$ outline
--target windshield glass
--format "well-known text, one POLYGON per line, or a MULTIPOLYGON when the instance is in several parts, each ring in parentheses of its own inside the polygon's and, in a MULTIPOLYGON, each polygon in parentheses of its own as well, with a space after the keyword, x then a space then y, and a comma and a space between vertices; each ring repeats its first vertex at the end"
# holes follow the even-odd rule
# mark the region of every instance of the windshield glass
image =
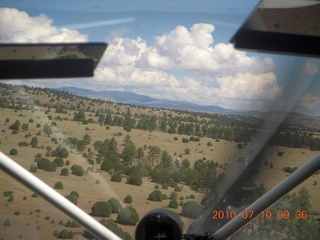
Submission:
MULTIPOLYGON (((256 6, 259 1, 149 1, 74 1, 2 1, 0 8, 0 43, 60 43, 107 42, 108 46, 92 78, 52 79, 24 79, 4 80, 0 82, 0 150, 118 235, 123 239, 133 239, 137 223, 149 210, 164 208, 176 212, 183 223, 183 232, 195 233, 214 232, 237 214, 248 214, 241 211, 320 152, 319 132, 320 128, 319 59, 258 53, 235 50, 229 40, 256 6)), ((1 170, 0 177, 0 239, 46 239, 63 238, 92 239, 92 234, 1 170)), ((320 210, 318 174, 315 174, 304 182, 236 234, 230 239, 320 239, 319 217, 320 210)), ((18 54, 15 48, 11 54, 18 54)))

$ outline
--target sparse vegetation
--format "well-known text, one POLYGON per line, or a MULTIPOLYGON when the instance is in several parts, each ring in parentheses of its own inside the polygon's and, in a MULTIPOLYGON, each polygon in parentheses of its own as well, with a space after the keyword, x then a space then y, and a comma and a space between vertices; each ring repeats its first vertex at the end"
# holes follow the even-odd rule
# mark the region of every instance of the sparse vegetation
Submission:
MULTIPOLYGON (((39 170, 36 174, 42 176, 52 185, 62 177, 57 175, 68 176, 70 171, 80 179, 74 176, 64 177, 65 191, 70 191, 71 182, 76 178, 77 184, 87 190, 79 203, 80 207, 90 204, 88 213, 98 191, 105 192, 105 181, 115 190, 124 188, 130 196, 123 201, 128 204, 132 204, 132 196, 135 200, 134 206, 140 215, 152 206, 167 206, 175 210, 180 205, 183 210, 180 215, 194 219, 193 213, 188 213, 186 205, 189 200, 198 200, 213 189, 223 177, 223 171, 228 167, 227 163, 233 160, 231 155, 244 147, 249 153, 254 146, 250 146, 250 142, 260 141, 254 138, 261 123, 259 119, 246 116, 234 116, 163 109, 159 110, 111 103, 99 100, 92 100, 50 90, 27 88, 31 98, 37 96, 33 104, 26 101, 16 105, 15 101, 21 101, 13 95, 1 95, 0 108, 3 112, 0 128, 2 132, 1 145, 7 154, 12 147, 19 151, 18 162, 30 168, 30 172, 36 172, 38 168, 48 172, 39 170), (155 190, 161 189, 162 202, 151 202, 146 200, 156 182, 158 185, 155 190), (46 113, 45 118, 38 117, 38 108, 31 109, 35 103, 46 113), (225 156, 219 152, 221 147, 231 151, 225 156), (62 167, 61 171, 50 172, 54 165, 62 167), (84 168, 78 176, 75 165, 84 168), (85 118, 80 121, 76 118, 82 115, 85 118), (126 136, 125 131, 130 131, 130 137, 126 136), (38 155, 35 159, 36 163, 32 163, 34 155, 38 155), (8 127, 17 135, 13 136, 8 127), (141 187, 132 186, 125 183, 133 184, 141 187), (132 124, 128 127, 124 127, 128 123, 132 124), (108 172, 101 172, 100 168, 108 172)), ((262 158, 262 164, 266 171, 275 172, 285 166, 281 175, 294 173, 301 162, 297 160, 293 165, 285 161, 296 152, 293 148, 289 149, 286 147, 302 148, 301 161, 311 156, 313 150, 320 150, 319 132, 315 129, 293 127, 284 124, 270 141, 274 159, 262 158)), ((15 192, 14 197, 10 193, 2 203, 10 207, 17 206, 15 210, 8 213, 8 217, 17 212, 25 214, 19 206, 25 194, 15 192), (6 200, 14 201, 12 204, 6 200)), ((30 215, 30 218, 36 218, 35 228, 40 232, 45 231, 41 223, 49 214, 41 204, 42 213, 30 215)), ((104 223, 118 230, 122 239, 130 239, 129 235, 125 233, 110 219, 104 219, 104 223)), ((318 190, 318 174, 307 184, 313 193, 318 190)), ((77 204, 79 195, 71 192, 66 198, 77 204)), ((23 205, 40 200, 28 198, 23 205)), ((58 224, 59 220, 51 218, 52 226, 58 224)), ((243 197, 245 201, 253 200, 256 196, 243 197)), ((70 227, 64 218, 61 226, 70 227)), ((307 220, 308 225, 315 227, 314 222, 307 220)), ((57 236, 61 230, 60 226, 54 235, 57 236)), ((288 231, 283 228, 283 237, 288 231)), ((77 238, 80 230, 74 233, 77 238)), ((0 206, 1 210, 10 208, 0 206)), ((11 221, 15 228, 15 221, 11 221)), ((0 82, 0 91, 3 86, 0 82)), ((277 231, 270 227, 271 231, 277 231)), ((112 215, 113 220, 117 217, 112 215)), ((108 203, 112 205, 109 198, 108 203)))

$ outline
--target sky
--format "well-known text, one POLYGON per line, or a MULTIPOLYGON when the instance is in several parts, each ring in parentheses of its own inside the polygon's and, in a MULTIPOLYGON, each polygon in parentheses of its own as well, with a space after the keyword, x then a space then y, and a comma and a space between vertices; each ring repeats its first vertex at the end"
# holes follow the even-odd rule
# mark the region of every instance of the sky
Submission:
POLYGON ((116 90, 132 92, 158 98, 187 101, 203 105, 214 105, 229 109, 266 111, 275 110, 291 110, 310 115, 320 116, 319 65, 318 59, 308 59, 296 57, 254 53, 235 50, 229 41, 257 4, 255 0, 242 1, 238 0, 212 1, 207 0, 193 1, 185 0, 165 1, 145 0, 135 1, 131 0, 93 1, 72 0, 68 1, 47 1, 43 0, 23 1, 2 0, 0 4, 0 42, 5 43, 70 42, 88 42, 102 41, 108 43, 108 48, 96 70, 94 78, 46 80, 15 80, 10 83, 52 88, 66 86, 73 86, 95 90, 116 90))

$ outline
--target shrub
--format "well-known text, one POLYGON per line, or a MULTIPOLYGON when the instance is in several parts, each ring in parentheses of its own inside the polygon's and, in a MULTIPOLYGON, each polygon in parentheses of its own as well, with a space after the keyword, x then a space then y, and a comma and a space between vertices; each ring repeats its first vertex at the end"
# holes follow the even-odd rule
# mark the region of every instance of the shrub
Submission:
POLYGON ((112 175, 111 180, 111 181, 116 182, 121 182, 122 181, 122 177, 121 174, 117 173, 116 173, 112 175))
POLYGON ((101 166, 101 170, 109 172, 107 171, 109 171, 113 169, 114 169, 114 167, 113 163, 109 160, 106 160, 102 162, 101 166))
POLYGON ((64 164, 64 160, 62 158, 58 157, 54 159, 54 161, 58 167, 62 167, 64 164))
POLYGON ((52 134, 53 133, 52 129, 50 125, 46 123, 43 128, 43 130, 48 136, 52 134))
POLYGON ((155 189, 159 189, 159 185, 155 185, 154 188, 155 189))
POLYGON ((63 189, 63 183, 61 181, 57 181, 59 182, 56 182, 54 188, 59 189, 63 189))
MULTIPOLYGON (((121 229, 112 219, 108 219, 104 218, 100 221, 100 223, 113 232, 121 238, 121 239, 126 240, 132 240, 131 236, 126 232, 121 229)), ((95 237, 92 234, 85 230, 84 234, 83 234, 85 238, 91 239, 95 237)))
POLYGON ((14 198, 13 195, 10 195, 7 201, 8 202, 12 202, 14 198))
POLYGON ((163 200, 167 200, 168 198, 167 194, 162 194, 162 196, 163 200))
POLYGON ((103 159, 99 156, 96 157, 96 162, 97 164, 101 164, 102 160, 103 159))
POLYGON ((184 150, 185 154, 190 154, 191 151, 190 148, 185 148, 184 150))
POLYGON ((77 176, 83 176, 84 174, 84 170, 82 166, 78 165, 74 165, 71 167, 72 173, 73 174, 77 176))
POLYGON ((32 148, 34 148, 38 147, 38 138, 37 137, 33 137, 31 140, 30 144, 32 148))
POLYGON ((167 190, 168 188, 168 184, 167 183, 163 183, 162 185, 162 189, 167 190))
POLYGON ((175 192, 171 192, 170 195, 170 199, 173 200, 177 200, 178 198, 178 194, 174 191, 175 192))
POLYGON ((57 157, 66 158, 70 155, 69 154, 68 150, 64 147, 60 148, 59 146, 56 150, 57 155, 56 155, 57 157))
POLYGON ((37 171, 37 167, 32 164, 29 169, 31 173, 32 172, 36 172, 37 171))
POLYGON ((72 231, 69 231, 65 229, 64 229, 58 234, 58 238, 65 239, 73 239, 74 237, 74 235, 72 231))
POLYGON ((63 176, 68 176, 69 172, 67 168, 63 168, 62 170, 61 168, 61 172, 60 175, 63 176))
POLYGON ((30 196, 33 198, 38 198, 38 194, 34 193, 30 196))
POLYGON ((94 203, 94 204, 91 209, 91 214, 94 216, 104 217, 108 217, 110 216, 112 212, 112 208, 110 204, 108 202, 102 201, 101 201, 94 203))
POLYGON ((190 140, 184 137, 182 139, 183 144, 184 143, 188 143, 189 141, 190 140))
POLYGON ((73 220, 71 222, 69 219, 65 225, 65 227, 76 228, 78 228, 82 226, 73 220))
POLYGON ((120 211, 117 218, 117 222, 118 222, 125 225, 136 225, 139 220, 139 216, 136 210, 132 206, 128 206, 120 210, 120 211))
POLYGON ((65 196, 66 198, 74 204, 77 205, 77 201, 79 196, 78 194, 74 194, 72 191, 69 195, 65 196))
POLYGON ((58 230, 55 230, 53 234, 53 236, 57 237, 59 233, 58 230))
POLYGON ((6 219, 3 224, 4 226, 8 227, 12 226, 11 225, 10 219, 6 219))
POLYGON ((13 193, 13 191, 4 191, 3 194, 4 197, 7 197, 12 195, 13 193))
POLYGON ((181 215, 190 218, 195 219, 199 217, 203 209, 203 208, 194 201, 187 201, 187 202, 183 204, 182 209, 181 215))
POLYGON ((150 192, 148 199, 152 201, 157 201, 161 202, 163 198, 162 192, 159 190, 154 190, 151 194, 150 192))
POLYGON ((41 158, 40 160, 39 158, 37 165, 38 169, 45 169, 46 165, 50 162, 50 160, 46 158, 41 158))
POLYGON ((208 143, 207 141, 207 146, 213 146, 213 144, 210 140, 208 143))
POLYGON ((140 176, 136 176, 132 175, 128 177, 127 182, 127 183, 132 185, 141 186, 143 182, 141 177, 140 176))
POLYGON ((45 166, 44 170, 47 171, 51 172, 55 172, 57 168, 57 164, 55 162, 51 162, 49 161, 45 166))
POLYGON ((175 200, 171 200, 169 203, 168 207, 170 208, 177 209, 178 207, 178 202, 175 200))
POLYGON ((84 229, 83 233, 83 237, 86 239, 94 239, 95 237, 92 233, 85 229, 84 229))
POLYGON ((108 201, 108 202, 110 205, 112 209, 112 213, 119 213, 119 212, 122 208, 122 207, 118 199, 114 198, 110 198, 108 201))
POLYGON ((9 153, 9 155, 17 155, 18 153, 18 151, 14 148, 12 148, 9 153))
POLYGON ((183 160, 182 159, 181 166, 182 166, 186 168, 188 168, 190 166, 190 162, 187 158, 183 160))
POLYGON ((21 147, 25 147, 23 146, 28 147, 29 145, 29 143, 25 141, 21 142, 19 142, 18 146, 21 147))
POLYGON ((200 141, 199 137, 197 137, 192 136, 188 139, 191 141, 198 142, 200 141))
POLYGON ((124 203, 131 204, 133 200, 131 195, 127 195, 124 200, 124 203))

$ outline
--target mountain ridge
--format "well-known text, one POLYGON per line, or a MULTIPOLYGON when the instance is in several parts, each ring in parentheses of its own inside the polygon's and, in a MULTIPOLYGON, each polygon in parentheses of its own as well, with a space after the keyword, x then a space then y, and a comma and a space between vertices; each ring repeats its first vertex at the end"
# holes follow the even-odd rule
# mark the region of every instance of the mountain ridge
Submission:
POLYGON ((219 106, 213 106, 215 105, 207 106, 192 103, 187 101, 179 101, 164 99, 160 99, 154 98, 144 95, 134 93, 130 92, 114 91, 97 91, 75 87, 61 87, 59 88, 54 88, 54 90, 63 91, 76 95, 93 99, 98 99, 115 102, 130 104, 141 106, 158 108, 162 108, 184 110, 197 111, 217 113, 234 114, 245 114, 245 112, 234 110, 226 109, 219 106))

